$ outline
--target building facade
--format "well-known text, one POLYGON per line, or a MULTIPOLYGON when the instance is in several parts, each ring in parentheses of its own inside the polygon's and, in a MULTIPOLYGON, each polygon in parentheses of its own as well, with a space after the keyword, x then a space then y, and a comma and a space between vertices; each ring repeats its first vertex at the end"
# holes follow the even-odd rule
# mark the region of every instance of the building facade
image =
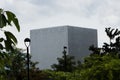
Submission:
POLYGON ((33 61, 37 61, 39 62, 38 67, 41 69, 50 69, 52 64, 57 63, 57 57, 61 57, 63 54, 62 55, 63 49, 63 47, 66 46, 67 48, 67 54, 68 54, 75 57, 76 60, 83 60, 84 57, 89 55, 90 54, 89 47, 90 46, 92 45, 97 46, 97 30, 95 29, 84 28, 71 26, 60 26, 58 27, 47 28, 32 30, 30 31, 31 45, 31 49, 32 59, 33 61))

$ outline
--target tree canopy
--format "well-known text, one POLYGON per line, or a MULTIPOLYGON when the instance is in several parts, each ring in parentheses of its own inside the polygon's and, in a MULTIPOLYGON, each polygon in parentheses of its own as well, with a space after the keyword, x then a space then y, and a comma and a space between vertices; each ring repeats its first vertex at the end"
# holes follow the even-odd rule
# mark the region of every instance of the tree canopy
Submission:
POLYGON ((5 73, 6 67, 5 68, 6 64, 10 64, 11 62, 10 61, 7 53, 10 51, 13 51, 14 49, 14 45, 15 47, 18 42, 17 39, 11 31, 6 30, 4 29, 14 25, 19 33, 20 29, 20 27, 17 17, 16 19, 16 15, 10 11, 4 11, 4 10, 0 8, 0 34, 3 34, 3 36, 0 36, 0 80, 5 80, 6 78, 6 71, 5 73))
POLYGON ((51 67, 54 69, 52 70, 58 71, 71 72, 75 69, 76 63, 74 57, 74 56, 67 55, 66 48, 68 47, 64 47, 63 56, 61 58, 57 58, 58 62, 58 64, 53 64, 51 67))

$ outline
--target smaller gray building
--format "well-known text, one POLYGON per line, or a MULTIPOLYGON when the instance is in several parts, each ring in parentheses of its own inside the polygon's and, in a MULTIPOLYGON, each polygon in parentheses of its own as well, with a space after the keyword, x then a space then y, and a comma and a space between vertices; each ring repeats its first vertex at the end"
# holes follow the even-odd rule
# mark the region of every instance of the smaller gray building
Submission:
POLYGON ((67 46, 67 54, 72 55, 70 56, 75 56, 75 59, 78 60, 83 60, 84 57, 89 55, 90 54, 89 47, 89 46, 93 45, 97 46, 97 30, 95 29, 84 28, 71 26, 60 26, 58 27, 47 28, 32 30, 30 32, 31 44, 31 48, 32 60, 34 61, 38 61, 39 63, 38 67, 41 69, 50 69, 52 64, 57 63, 57 57, 61 57, 63 54, 62 55, 63 49, 64 48, 62 47, 67 46))

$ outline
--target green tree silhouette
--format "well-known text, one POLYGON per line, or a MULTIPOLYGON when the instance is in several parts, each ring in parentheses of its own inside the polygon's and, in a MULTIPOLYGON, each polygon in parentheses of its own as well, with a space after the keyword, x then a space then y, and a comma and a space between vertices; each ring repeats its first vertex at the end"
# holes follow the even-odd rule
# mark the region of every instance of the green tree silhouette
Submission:
POLYGON ((54 64, 51 66, 54 70, 58 71, 71 72, 75 69, 76 65, 76 63, 73 56, 67 55, 66 52, 67 54, 66 49, 68 47, 64 47, 63 56, 61 58, 57 58, 58 62, 58 64, 54 64))

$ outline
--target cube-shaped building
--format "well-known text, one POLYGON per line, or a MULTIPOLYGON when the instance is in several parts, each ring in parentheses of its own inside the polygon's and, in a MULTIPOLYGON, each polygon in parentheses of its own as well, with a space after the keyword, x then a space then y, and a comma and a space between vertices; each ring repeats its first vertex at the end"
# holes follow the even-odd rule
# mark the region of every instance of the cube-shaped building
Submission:
POLYGON ((93 45, 97 47, 97 30, 95 29, 84 28, 71 26, 61 26, 57 27, 47 28, 32 30, 30 31, 31 45, 31 49, 32 59, 33 61, 37 61, 39 62, 38 67, 41 69, 50 69, 52 64, 57 63, 57 57, 62 57, 63 47, 66 46, 67 48, 67 54, 71 56, 74 56, 76 60, 83 60, 84 57, 89 55, 90 53, 89 48, 92 44, 93 45))

